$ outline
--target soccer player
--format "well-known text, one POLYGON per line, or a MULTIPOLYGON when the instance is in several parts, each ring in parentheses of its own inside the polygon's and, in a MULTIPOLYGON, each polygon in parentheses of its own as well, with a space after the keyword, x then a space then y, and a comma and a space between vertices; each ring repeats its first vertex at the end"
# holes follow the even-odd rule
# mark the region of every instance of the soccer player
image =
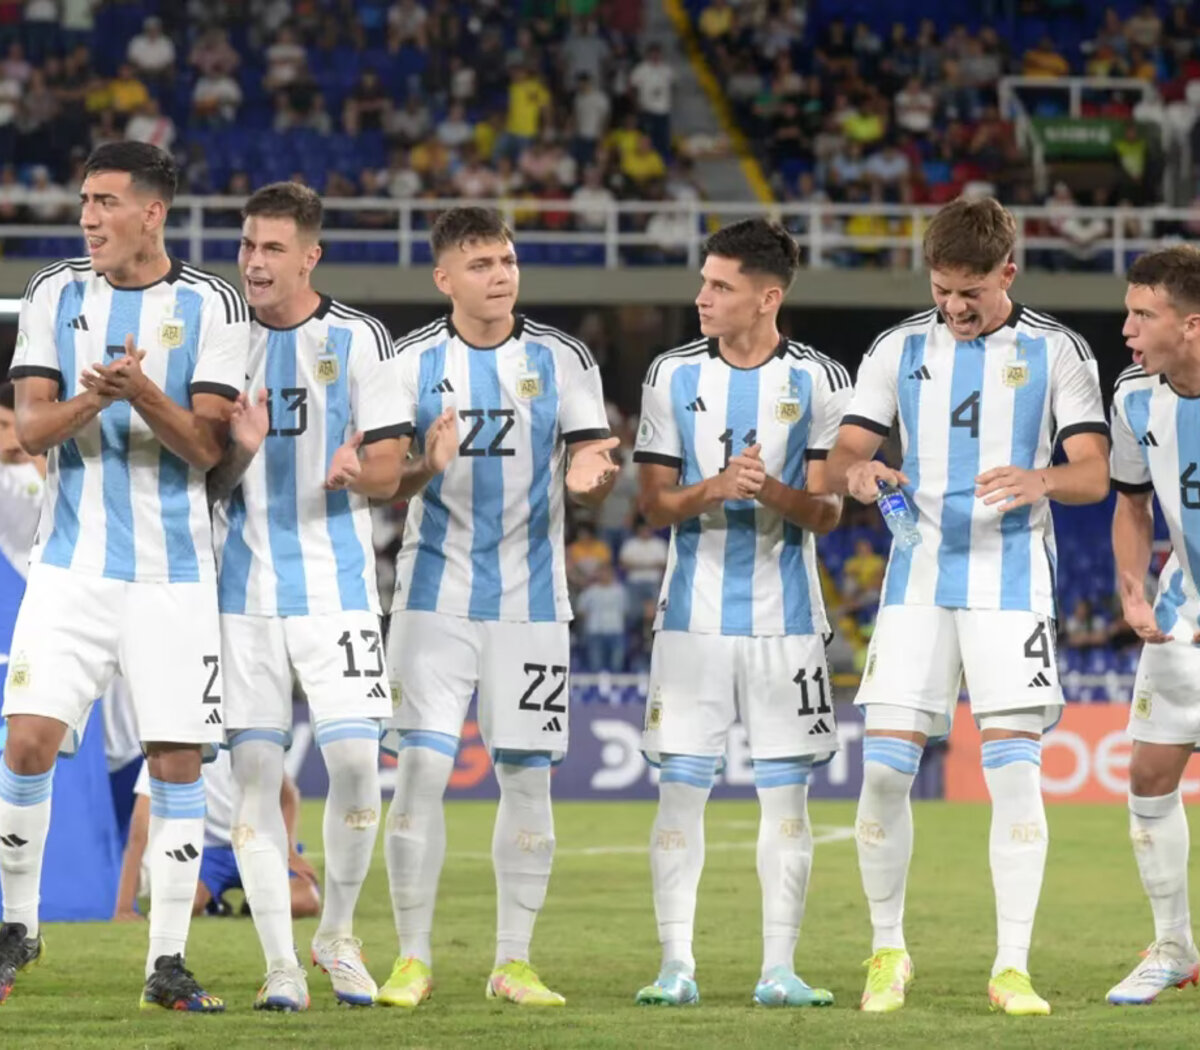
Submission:
POLYGON ((794 971, 794 959, 814 847, 807 812, 807 787, 814 758, 828 758, 838 745, 822 635, 829 629, 817 573, 814 534, 828 533, 840 518, 841 497, 810 495, 805 482, 822 473, 852 390, 848 372, 829 357, 780 335, 777 315, 798 268, 798 249, 785 229, 761 219, 747 219, 713 233, 703 248, 702 286, 696 300, 703 337, 658 357, 647 372, 634 460, 640 464, 640 508, 654 528, 672 527, 670 554, 657 612, 643 750, 661 770, 658 809, 651 836, 651 867, 662 962, 658 978, 635 996, 639 1004, 685 1005, 699 1000, 692 946, 697 891, 704 860, 704 808, 738 712, 747 728, 761 813, 757 862, 762 894, 763 963, 753 998, 763 1006, 831 1005, 832 993, 808 986, 794 971))
POLYGON ((0 868, 5 920, 0 930, 0 1000, 10 992, 17 971, 41 955, 38 894, 56 752, 73 750, 94 699, 104 692, 119 666, 128 684, 150 770, 152 894, 143 1006, 207 1012, 224 1009, 221 1000, 205 992, 183 963, 202 846, 205 802, 200 770, 203 749, 214 749, 222 738, 219 626, 205 475, 222 457, 230 414, 243 382, 248 349, 248 314, 239 294, 222 280, 168 257, 162 233, 178 177, 171 157, 151 145, 123 141, 98 147, 86 161, 80 196, 88 257, 60 262, 35 274, 24 293, 13 365, 18 439, 29 454, 49 453, 47 494, 12 649, 5 699, 8 737, 0 769, 0 868))
POLYGON ((1128 270, 1124 335, 1135 362, 1117 378, 1112 409, 1112 484, 1117 493, 1113 525, 1113 545, 1124 617, 1145 643, 1138 666, 1129 723, 1133 744, 1129 772, 1130 831, 1137 865, 1153 912, 1155 938, 1139 964, 1107 994, 1108 1002, 1130 1004, 1151 1003, 1164 989, 1200 979, 1200 958, 1193 939, 1188 900, 1189 831, 1179 789, 1182 773, 1200 738, 1200 515, 1200 261, 1200 252, 1189 246, 1174 246, 1141 256, 1128 270), (1151 560, 1155 495, 1168 526, 1173 551, 1161 572, 1154 606, 1146 600, 1144 584, 1151 560))
POLYGON ((353 933, 353 913, 376 840, 381 800, 377 758, 382 717, 390 714, 368 500, 392 495, 400 480, 403 412, 389 359, 392 343, 381 323, 316 292, 310 280, 320 257, 321 201, 311 189, 289 182, 264 186, 246 201, 238 264, 252 316, 248 389, 234 414, 230 455, 215 473, 211 491, 221 497, 237 477, 237 488, 217 505, 218 588, 226 690, 226 727, 238 791, 232 839, 241 877, 266 959, 267 975, 254 1007, 295 1012, 308 1006, 306 979, 293 947, 285 827, 279 804, 285 753, 291 735, 293 678, 307 697, 330 784, 324 817, 325 895, 320 925, 312 942, 312 961, 329 974, 338 1001, 369 1006, 377 992, 353 933))
POLYGON ((875 936, 861 1009, 879 1013, 901 1008, 913 972, 902 925, 906 881, 912 847, 911 788, 926 740, 947 733, 965 671, 974 715, 981 729, 983 773, 993 802, 989 854, 996 898, 998 947, 988 987, 991 1008, 1011 1014, 1048 1014, 1050 1007, 1031 987, 1027 953, 1045 866, 1047 829, 1040 787, 1041 732, 1057 720, 1062 703, 1054 651, 1053 532, 1049 501, 1077 504, 1099 501, 1108 492, 1107 433, 1094 357, 1083 338, 1045 315, 1012 302, 1008 293, 1017 269, 1011 258, 1016 235, 1015 218, 993 199, 957 200, 940 209, 925 233, 924 254, 936 306, 880 334, 862 360, 853 400, 825 472, 830 486, 868 504, 878 497, 878 480, 902 486, 917 515, 921 542, 914 547, 892 546, 880 610, 856 703, 865 706, 864 773, 855 829, 860 867, 875 936), (872 459, 898 417, 903 460, 900 471, 872 459), (1051 454, 1060 443, 1068 461, 1051 467, 1051 454))
POLYGON ((47 466, 45 456, 30 456, 21 447, 17 439, 15 412, 15 391, 12 382, 0 383, 0 556, 8 566, 22 577, 26 574, 30 550, 33 544, 42 501, 47 466))
POLYGON ((394 351, 402 404, 415 450, 397 496, 411 499, 398 565, 388 644, 388 671, 397 708, 390 724, 398 732, 396 786, 385 829, 385 851, 401 953, 377 1001, 411 1009, 428 997, 432 988, 430 940, 435 899, 446 844, 442 797, 454 765, 461 725, 477 686, 480 731, 491 752, 501 793, 492 846, 497 888, 498 944, 485 995, 528 1006, 562 1006, 564 998, 546 987, 528 963, 534 923, 545 899, 555 844, 550 795, 550 766, 566 752, 568 733, 569 606, 564 556, 564 487, 576 502, 598 506, 616 478, 598 368, 586 345, 514 312, 520 277, 512 235, 498 214, 483 208, 455 208, 440 215, 431 232, 435 285, 450 299, 451 313, 396 342, 394 351))

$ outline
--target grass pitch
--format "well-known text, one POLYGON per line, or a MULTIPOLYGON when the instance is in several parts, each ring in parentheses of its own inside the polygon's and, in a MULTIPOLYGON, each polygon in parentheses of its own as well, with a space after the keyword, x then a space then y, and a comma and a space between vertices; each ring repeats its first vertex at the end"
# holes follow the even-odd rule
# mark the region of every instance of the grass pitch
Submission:
MULTIPOLYGON (((752 802, 714 802, 708 808, 708 857, 701 888, 695 945, 702 1002, 677 1010, 635 1007, 635 989, 653 979, 659 962, 645 849, 653 813, 649 803, 564 803, 555 807, 559 849, 548 900, 534 939, 534 963, 547 983, 569 999, 563 1010, 535 1012, 485 1001, 482 989, 492 961, 494 893, 489 854, 493 805, 460 802, 449 806, 449 842, 434 940, 436 987, 434 999, 414 1013, 378 1008, 353 1010, 335 1005, 325 976, 310 970, 311 1012, 288 1016, 255 1013, 250 1008, 263 971, 260 953, 249 919, 202 919, 194 922, 188 962, 209 990, 226 997, 226 1015, 202 1016, 137 1011, 146 932, 142 925, 75 924, 46 927, 48 954, 41 966, 21 975, 10 1001, 0 1009, 0 1047, 11 1050, 47 1047, 249 1048, 302 1047, 459 1048, 648 1048, 939 1047, 1070 1048, 1193 1047, 1200 1036, 1200 993, 1170 991, 1152 1008, 1112 1008, 1102 1000, 1107 989, 1129 969, 1153 932, 1129 846, 1124 807, 1061 806, 1050 810, 1050 859, 1031 959, 1035 986, 1053 1005, 1051 1018, 1010 1019, 988 1013, 986 990, 995 934, 987 854, 987 806, 933 802, 915 804, 916 852, 909 888, 906 927, 917 974, 902 1013, 867 1017, 856 1010, 871 936, 850 836, 853 803, 817 802, 810 807, 819 842, 797 967, 809 982, 833 989, 838 1003, 830 1010, 765 1010, 750 1001, 759 970, 760 903, 753 861, 758 812, 752 802)), ((385 980, 396 952, 381 849, 360 902, 358 930, 377 981, 385 980)), ((320 805, 305 804, 305 841, 319 850, 320 805)), ((295 924, 303 958, 316 920, 295 924)))

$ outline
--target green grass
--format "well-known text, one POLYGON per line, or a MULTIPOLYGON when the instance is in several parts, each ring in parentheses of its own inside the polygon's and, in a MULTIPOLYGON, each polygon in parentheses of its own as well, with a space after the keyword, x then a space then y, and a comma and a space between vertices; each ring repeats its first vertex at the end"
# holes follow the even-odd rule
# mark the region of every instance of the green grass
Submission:
MULTIPOLYGON (((838 1005, 822 1011, 763 1010, 749 1001, 759 967, 759 894, 754 870, 755 804, 715 802, 708 811, 709 855, 700 894, 696 947, 702 1004, 682 1010, 636 1008, 632 993, 655 976, 658 960, 645 845, 652 816, 651 804, 559 804, 557 858, 549 898, 534 941, 534 961, 544 979, 568 998, 566 1009, 535 1014, 485 1001, 482 988, 492 960, 494 890, 488 853, 493 806, 460 802, 449 807, 449 846, 435 933, 436 997, 417 1012, 336 1008, 323 974, 310 973, 313 1009, 303 1016, 260 1015, 250 1007, 261 976, 261 955, 249 920, 205 919, 194 922, 188 960, 208 988, 228 1000, 227 1014, 207 1017, 137 1011, 146 936, 143 926, 90 924, 47 926, 48 958, 23 976, 0 1014, 0 1048, 205 1047, 361 1047, 644 1048, 893 1047, 1192 1047, 1200 1033, 1200 994, 1171 991, 1153 1009, 1115 1009, 1103 1003, 1104 992, 1130 967, 1153 932, 1129 848, 1124 807, 1060 807, 1052 810, 1050 860, 1032 959, 1036 987, 1054 1006, 1050 1019, 1012 1019, 988 1014, 985 992, 994 938, 994 915, 987 859, 987 808, 963 804, 916 804, 917 849, 909 888, 907 931, 917 973, 906 1009, 892 1016, 865 1016, 856 1011, 870 938, 851 839, 842 838, 853 817, 852 803, 815 803, 811 814, 820 836, 798 964, 805 978, 834 990, 838 1005)), ((396 951, 381 852, 360 901, 359 928, 376 979, 385 980, 396 951)), ((307 842, 319 843, 319 807, 309 803, 304 814, 307 842)), ((306 948, 316 921, 297 923, 297 943, 306 948)))

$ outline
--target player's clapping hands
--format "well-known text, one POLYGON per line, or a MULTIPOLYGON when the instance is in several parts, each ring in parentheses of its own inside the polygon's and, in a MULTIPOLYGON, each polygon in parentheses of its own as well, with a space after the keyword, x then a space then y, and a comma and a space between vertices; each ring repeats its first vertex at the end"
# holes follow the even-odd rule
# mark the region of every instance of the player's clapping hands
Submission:
POLYGON ((736 456, 731 457, 725 469, 714 478, 715 493, 721 501, 754 499, 760 491, 765 480, 765 468, 761 459, 761 444, 756 444, 746 448, 736 456))
POLYGON ((324 487, 327 491, 338 491, 348 488, 361 475, 361 463, 358 452, 363 440, 364 434, 360 431, 354 433, 347 441, 336 450, 331 460, 324 487))
POLYGON ((583 495, 589 493, 605 484, 620 469, 611 459, 610 452, 618 447, 621 442, 616 437, 585 444, 572 454, 566 477, 566 485, 569 492, 578 495, 583 495))
POLYGON ((253 453, 259 449, 270 428, 270 414, 268 406, 269 394, 268 389, 260 389, 253 403, 244 392, 239 394, 236 400, 229 420, 230 434, 234 442, 248 452, 253 453))
POLYGON ((847 471, 847 491, 858 501, 865 504, 873 504, 879 499, 879 490, 877 482, 880 478, 886 483, 898 488, 909 483, 908 477, 903 473, 893 469, 878 460, 866 460, 852 465, 847 471))
POLYGON ((432 474, 441 474, 458 453, 459 443, 455 409, 447 408, 429 425, 424 438, 424 450, 423 457, 425 469, 432 474))
POLYGON ((976 479, 976 498, 982 498, 984 505, 995 506, 1001 514, 1035 503, 1047 495, 1047 485, 1042 471, 1029 470, 1013 466, 1005 466, 992 469, 979 474, 976 479))
POLYGON ((117 400, 134 401, 149 381, 140 366, 146 351, 137 350, 133 335, 127 335, 124 343, 125 355, 107 365, 93 363, 92 368, 83 370, 80 376, 80 383, 86 389, 98 395, 107 405, 117 400))

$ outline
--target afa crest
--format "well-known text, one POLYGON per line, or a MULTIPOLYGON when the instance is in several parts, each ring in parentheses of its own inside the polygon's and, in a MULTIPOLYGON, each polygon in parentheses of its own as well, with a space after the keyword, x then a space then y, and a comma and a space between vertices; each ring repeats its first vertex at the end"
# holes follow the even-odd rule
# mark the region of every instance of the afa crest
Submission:
POLYGON ((323 354, 316 359, 315 376, 318 381, 324 384, 331 384, 337 381, 340 373, 338 357, 334 354, 323 354))
POLYGON ((162 347, 169 350, 179 348, 183 344, 186 331, 185 322, 179 317, 167 317, 161 323, 159 329, 159 342, 162 347))
POLYGON ((1152 697, 1150 692, 1144 690, 1138 692, 1135 698, 1133 713, 1135 717, 1145 720, 1150 717, 1152 705, 1152 697))
POLYGON ((802 413, 799 399, 794 397, 780 397, 775 404, 775 417, 778 422, 789 425, 799 422, 802 413))
POLYGON ((1003 381, 1005 386, 1015 389, 1021 388, 1029 382, 1030 374, 1029 365, 1027 361, 1006 362, 1003 367, 1003 381))

